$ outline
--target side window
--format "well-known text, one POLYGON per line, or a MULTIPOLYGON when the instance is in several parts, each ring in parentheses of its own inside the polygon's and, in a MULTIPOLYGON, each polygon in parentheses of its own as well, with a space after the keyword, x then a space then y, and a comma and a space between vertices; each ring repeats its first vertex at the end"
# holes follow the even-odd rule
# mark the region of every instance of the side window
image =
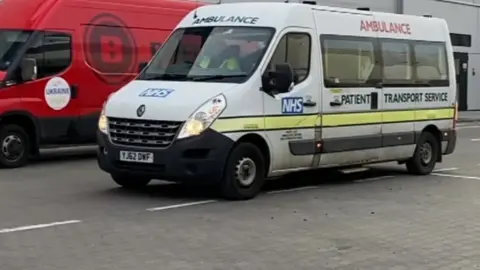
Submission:
POLYGON ((282 37, 270 62, 267 70, 274 70, 277 64, 289 63, 292 67, 294 71, 295 75, 295 84, 302 82, 308 77, 310 71, 311 47, 311 38, 309 34, 301 33, 288 33, 282 37))
POLYGON ((375 55, 375 48, 373 40, 358 38, 344 38, 333 36, 322 36, 322 55, 324 70, 324 81, 326 87, 362 87, 371 86, 368 81, 374 79, 380 79, 379 68, 375 55))
POLYGON ((69 67, 72 61, 71 39, 70 36, 63 34, 51 33, 47 33, 44 37, 43 48, 44 58, 44 62, 43 67, 39 68, 44 77, 46 77, 60 73, 69 67))
POLYGON ((381 44, 381 49, 383 61, 383 67, 384 81, 388 83, 389 81, 395 83, 395 82, 399 83, 409 81, 411 81, 413 77, 413 68, 410 48, 410 44, 406 42, 382 41, 381 44))
POLYGON ((37 79, 46 77, 61 73, 70 66, 72 61, 71 38, 69 35, 61 33, 45 33, 42 38, 41 38, 28 49, 25 56, 27 58, 32 58, 36 60, 38 74, 37 79))
POLYGON ((447 58, 446 53, 445 44, 423 43, 418 43, 414 45, 414 49, 416 64, 416 69, 417 79, 421 81, 430 81, 445 82, 448 84, 449 77, 448 76, 448 71, 447 58))

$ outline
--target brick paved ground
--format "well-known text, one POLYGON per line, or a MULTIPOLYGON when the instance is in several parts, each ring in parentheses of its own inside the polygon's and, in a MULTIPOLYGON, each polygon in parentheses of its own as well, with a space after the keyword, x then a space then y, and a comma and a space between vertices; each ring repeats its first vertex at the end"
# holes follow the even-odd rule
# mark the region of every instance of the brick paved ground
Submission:
POLYGON ((241 270, 343 269, 394 270, 407 269, 480 269, 480 184, 479 147, 480 128, 471 124, 459 130, 461 138, 456 153, 438 167, 443 170, 435 175, 424 177, 405 176, 403 167, 392 164, 378 166, 371 172, 356 174, 335 182, 332 178, 321 175, 305 176, 300 182, 289 179, 270 185, 265 192, 273 192, 247 202, 213 202, 194 206, 150 212, 145 209, 211 199, 202 191, 190 191, 174 186, 155 186, 142 193, 125 192, 115 187, 104 174, 98 171, 92 158, 64 161, 60 159, 13 171, 0 171, 0 270, 49 270, 156 269, 241 270), (25 231, 9 232, 3 229, 77 219, 82 222, 25 231), (298 190, 279 191, 299 186, 298 190))

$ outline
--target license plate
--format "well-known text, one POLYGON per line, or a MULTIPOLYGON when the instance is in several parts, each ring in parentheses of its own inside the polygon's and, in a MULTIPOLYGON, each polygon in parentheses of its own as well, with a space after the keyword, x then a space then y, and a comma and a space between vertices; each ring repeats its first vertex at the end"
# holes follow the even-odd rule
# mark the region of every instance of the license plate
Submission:
POLYGON ((148 163, 153 163, 154 161, 154 157, 153 153, 145 152, 124 151, 123 151, 120 151, 120 160, 122 161, 129 162, 148 163))

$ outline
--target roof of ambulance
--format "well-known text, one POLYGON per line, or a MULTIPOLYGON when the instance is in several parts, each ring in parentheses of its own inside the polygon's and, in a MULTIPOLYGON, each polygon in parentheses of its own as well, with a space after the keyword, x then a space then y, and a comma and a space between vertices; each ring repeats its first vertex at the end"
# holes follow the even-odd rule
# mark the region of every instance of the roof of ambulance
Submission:
MULTIPOLYGON (((182 0, 0 0, 0 28, 5 29, 13 28, 15 29, 30 28, 43 18, 45 18, 49 12, 59 5, 81 5, 90 7, 96 4, 102 5, 123 6, 126 8, 135 6, 136 7, 145 7, 146 9, 157 8, 173 8, 179 10, 189 11, 200 5, 194 1, 182 0)), ((60 16, 68 17, 68 14, 60 14, 60 16)))
POLYGON ((232 9, 237 10, 242 9, 251 10, 252 8, 264 10, 265 9, 271 11, 269 12, 276 11, 285 12, 295 10, 293 9, 299 10, 298 9, 307 11, 312 9, 317 10, 333 11, 356 14, 374 15, 377 14, 393 16, 414 17, 419 17, 414 15, 402 14, 391 13, 376 11, 366 11, 348 8, 335 7, 327 6, 315 5, 298 3, 268 2, 233 2, 235 3, 230 3, 212 4, 199 7, 199 10, 204 9, 232 9))
MULTIPOLYGON (((297 3, 282 3, 278 2, 274 3, 266 2, 238 2, 234 3, 226 3, 202 6, 197 9, 197 16, 201 17, 208 16, 254 16, 269 17, 273 19, 277 19, 282 17, 286 18, 290 16, 298 16, 298 13, 306 12, 310 12, 311 10, 328 11, 344 13, 369 15, 396 18, 401 17, 405 20, 417 20, 419 19, 428 20, 433 23, 445 22, 445 20, 440 18, 428 18, 412 15, 400 14, 372 11, 365 11, 353 9, 305 4, 297 3), (201 14, 205 11, 204 15, 201 14)), ((184 24, 188 24, 186 20, 184 24)))

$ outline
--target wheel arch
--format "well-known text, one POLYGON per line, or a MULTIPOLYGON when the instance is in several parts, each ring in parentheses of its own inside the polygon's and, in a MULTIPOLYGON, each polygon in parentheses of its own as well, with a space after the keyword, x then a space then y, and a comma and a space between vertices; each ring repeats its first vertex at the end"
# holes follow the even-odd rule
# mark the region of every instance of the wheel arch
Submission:
POLYGON ((435 125, 434 124, 430 124, 425 127, 420 135, 424 133, 429 133, 433 135, 436 138, 437 142, 438 151, 437 156, 437 161, 440 162, 442 161, 442 148, 441 144, 442 140, 442 133, 439 128, 435 125))
POLYGON ((37 118, 27 111, 17 110, 15 111, 9 111, 4 113, 0 115, 0 125, 13 124, 20 126, 24 128, 31 140, 32 144, 32 150, 31 148, 32 154, 34 150, 38 148, 40 141, 40 136, 41 130, 37 118))
POLYGON ((241 136, 236 142, 236 144, 242 143, 246 142, 251 143, 259 148, 260 152, 261 151, 265 161, 265 169, 266 177, 269 173, 271 164, 271 153, 269 145, 267 141, 264 137, 257 133, 249 133, 241 136))

